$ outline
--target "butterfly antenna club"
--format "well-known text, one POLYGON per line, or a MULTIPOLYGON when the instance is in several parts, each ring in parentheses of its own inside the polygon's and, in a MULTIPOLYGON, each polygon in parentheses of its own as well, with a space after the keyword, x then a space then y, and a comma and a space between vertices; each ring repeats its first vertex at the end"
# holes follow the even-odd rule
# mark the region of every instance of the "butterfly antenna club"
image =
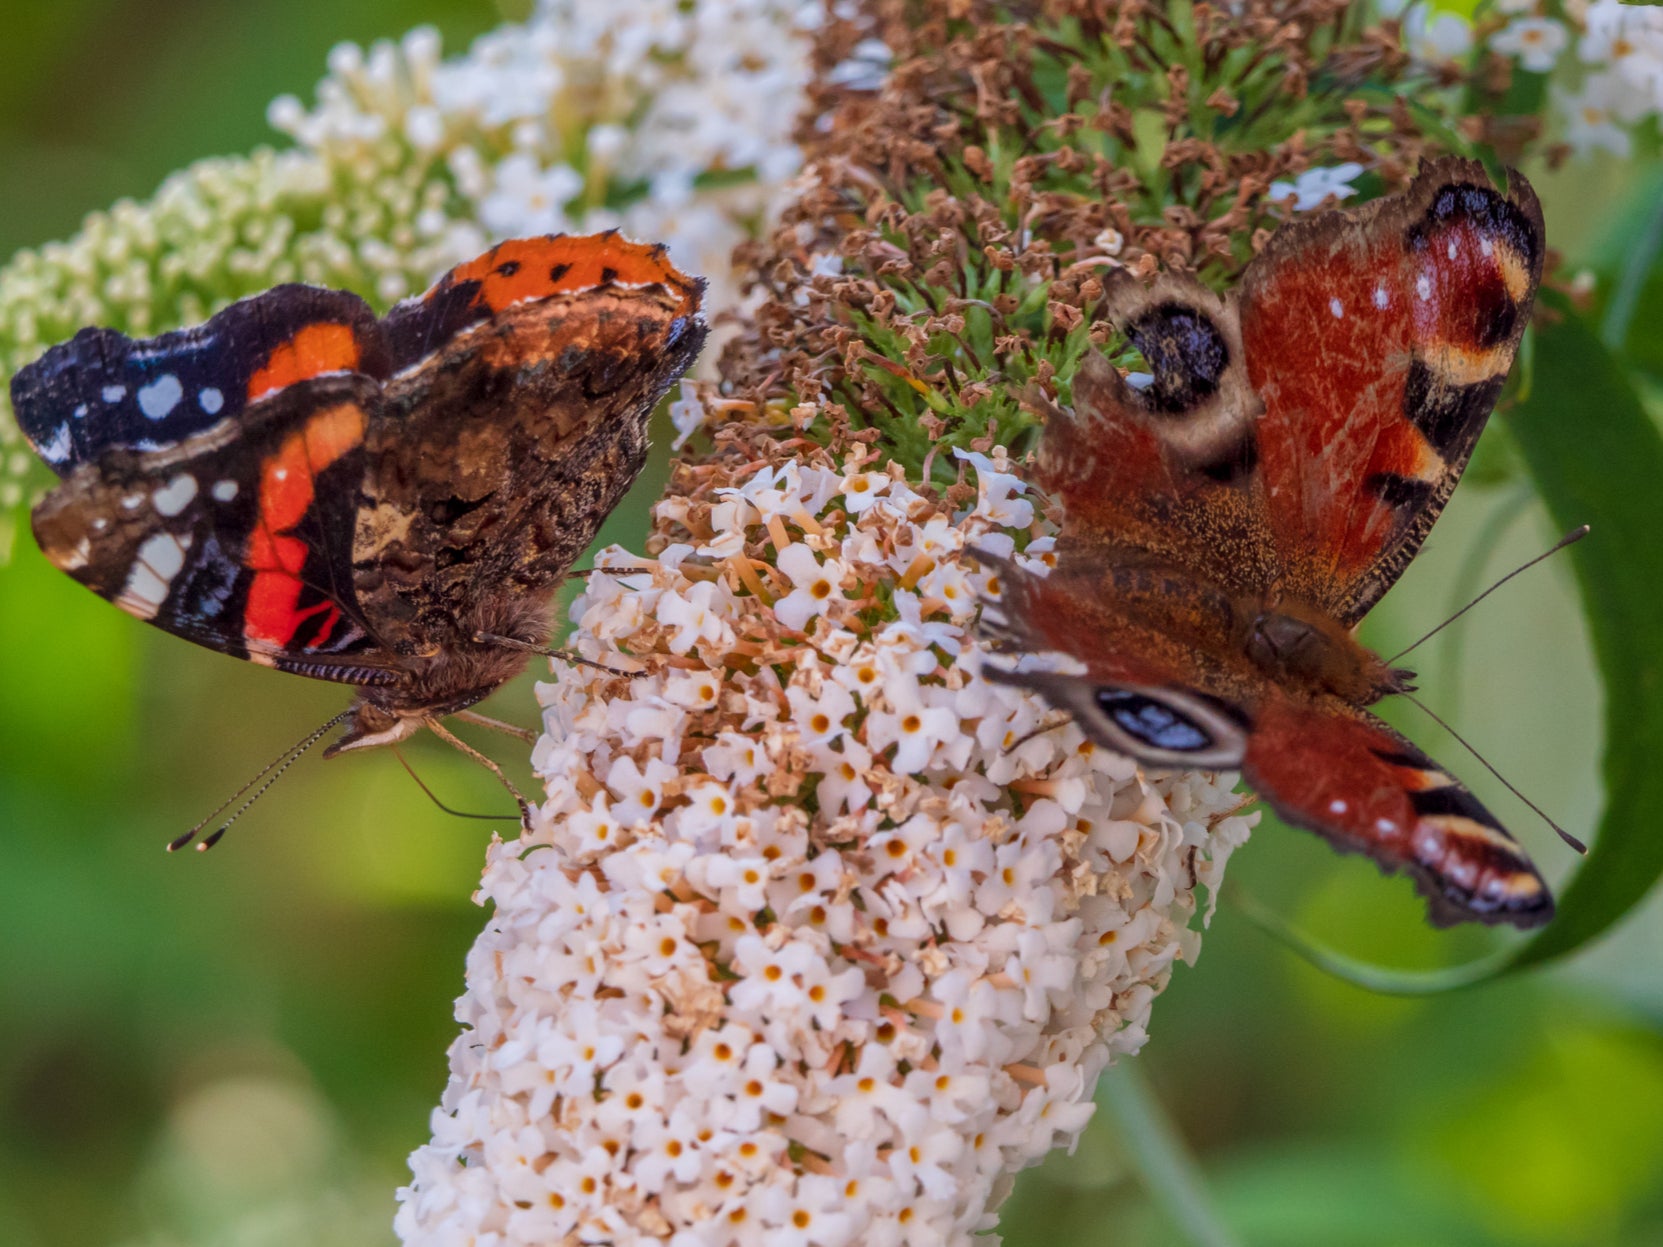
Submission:
POLYGON ((197 845, 199 851, 209 848, 221 838, 230 825, 269 789, 290 765, 318 742, 323 736, 350 716, 351 709, 338 714, 282 752, 235 792, 216 807, 197 824, 170 842, 166 847, 170 853, 179 851, 192 842, 206 825, 250 790, 255 789, 252 795, 213 833, 197 845))

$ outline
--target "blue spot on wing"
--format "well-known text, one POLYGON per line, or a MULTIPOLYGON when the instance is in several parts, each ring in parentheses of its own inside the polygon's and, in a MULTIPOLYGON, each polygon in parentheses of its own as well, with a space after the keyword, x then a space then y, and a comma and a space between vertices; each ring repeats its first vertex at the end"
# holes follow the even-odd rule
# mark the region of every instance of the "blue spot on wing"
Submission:
POLYGON ((1125 731, 1134 738, 1156 748, 1177 752, 1194 752, 1211 748, 1214 743, 1212 736, 1193 721, 1169 706, 1149 697, 1123 690, 1101 689, 1096 693, 1099 705, 1125 731))

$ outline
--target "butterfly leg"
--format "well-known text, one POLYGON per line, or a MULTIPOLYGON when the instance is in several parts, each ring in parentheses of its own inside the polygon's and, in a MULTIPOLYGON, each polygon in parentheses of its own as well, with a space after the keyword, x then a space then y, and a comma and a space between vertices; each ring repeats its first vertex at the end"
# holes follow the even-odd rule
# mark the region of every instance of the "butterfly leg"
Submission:
POLYGON ((565 573, 565 579, 585 579, 597 573, 630 574, 649 573, 655 569, 651 566, 633 567, 623 567, 607 566, 605 567, 593 567, 581 569, 572 569, 565 573))
POLYGON ((486 632, 475 632, 472 639, 475 643, 497 645, 547 657, 558 658, 571 664, 585 666, 616 675, 632 677, 642 675, 645 671, 630 671, 614 668, 586 658, 572 651, 556 648, 536 646, 513 638, 486 632))
POLYGON ((453 734, 434 717, 427 717, 422 721, 434 734, 457 750, 491 771, 514 798, 519 808, 522 826, 529 831, 532 825, 530 806, 526 799, 509 779, 497 763, 453 734))
POLYGON ((1066 726, 1074 721, 1073 716, 1065 712, 1059 716, 1046 720, 1002 749, 1001 753, 1007 756, 1014 753, 1023 745, 1041 735, 1066 726))
POLYGON ((471 710, 456 711, 455 717, 467 722, 514 736, 528 743, 533 743, 536 739, 536 733, 532 730, 507 723, 471 710))

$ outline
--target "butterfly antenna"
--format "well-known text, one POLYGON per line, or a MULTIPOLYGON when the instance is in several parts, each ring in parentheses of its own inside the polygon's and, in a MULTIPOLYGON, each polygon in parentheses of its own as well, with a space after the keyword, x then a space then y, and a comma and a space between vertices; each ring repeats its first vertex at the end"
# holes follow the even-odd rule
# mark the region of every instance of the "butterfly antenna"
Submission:
POLYGON ((1509 781, 1472 746, 1442 718, 1411 693, 1403 693, 1405 697, 1419 708, 1448 733, 1515 796, 1530 808, 1560 836, 1563 841, 1579 854, 1586 855, 1587 845, 1567 831, 1509 781))
POLYGON ((336 716, 281 753, 246 783, 189 830, 176 838, 166 846, 168 852, 176 852, 192 842, 206 825, 250 790, 260 786, 225 823, 196 847, 200 850, 210 847, 222 837, 227 828, 261 796, 291 764, 314 745, 327 733, 350 716, 352 712, 350 708, 336 716))
POLYGON ((448 814, 459 817, 486 820, 499 821, 510 816, 502 816, 461 811, 448 806, 439 799, 413 769, 395 744, 391 750, 405 770, 438 809, 448 814))
POLYGON ((1550 549, 1535 557, 1503 576, 1464 606, 1410 645, 1386 661, 1388 665, 1394 664, 1399 660, 1450 625, 1508 582, 1568 546, 1588 535, 1591 526, 1584 524, 1566 534, 1550 549))
POLYGON ((619 676, 638 677, 646 674, 645 670, 630 671, 611 667, 599 662, 587 659, 574 651, 551 647, 533 645, 514 638, 476 630, 472 639, 478 644, 491 644, 546 657, 561 659, 569 664, 585 666, 619 676))
POLYGON ((1066 726, 1073 721, 1073 715, 1063 714, 1060 718, 1047 722, 1043 722, 1017 739, 1001 751, 1006 756, 1013 754, 1029 741, 1049 732, 1066 726))

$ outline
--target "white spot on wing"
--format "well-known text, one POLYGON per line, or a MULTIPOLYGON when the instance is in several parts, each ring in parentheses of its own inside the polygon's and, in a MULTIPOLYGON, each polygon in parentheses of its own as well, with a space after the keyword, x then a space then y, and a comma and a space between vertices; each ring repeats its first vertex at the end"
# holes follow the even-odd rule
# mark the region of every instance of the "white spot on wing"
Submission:
POLYGON ((167 533, 157 533, 148 538, 140 547, 119 600, 124 609, 143 619, 152 618, 166 598, 172 580, 183 567, 185 552, 189 545, 189 539, 180 540, 167 533))
POLYGON ((224 394, 216 387, 205 387, 199 391, 198 402, 202 410, 209 415, 217 414, 222 408, 224 404, 224 394))
POLYGON ((165 532, 152 535, 140 546, 139 559, 161 576, 171 580, 183 567, 184 555, 190 544, 188 535, 181 538, 165 532))
POLYGON ((142 492, 124 496, 121 501, 121 506, 126 510, 136 510, 144 501, 145 496, 142 492))
POLYGON ((220 502, 229 502, 235 498, 239 489, 238 483, 234 480, 227 479, 216 482, 213 486, 211 492, 213 497, 220 502))
POLYGON ((1481 254, 1487 257, 1493 256, 1494 248, 1492 241, 1488 238, 1481 238, 1480 243, 1481 254))
POLYGON ((274 481, 281 482, 286 480, 288 475, 288 468, 280 466, 274 469, 272 475, 274 481))
POLYGON ((73 571, 85 566, 90 559, 90 539, 84 534, 70 553, 59 566, 63 571, 73 571))
POLYGON ((1384 286, 1380 286, 1375 289, 1373 296, 1373 301, 1375 306, 1380 309, 1384 309, 1388 307, 1389 303, 1389 296, 1388 292, 1384 286))
POLYGON ((164 374, 148 385, 141 387, 137 392, 137 398, 140 408, 146 417, 153 420, 163 419, 175 409, 183 395, 183 388, 176 374, 164 374))
POLYGON ((76 418, 83 418, 88 414, 89 408, 88 404, 83 403, 76 406, 73 411, 72 415, 76 418))
POLYGON ((1329 310, 1336 319, 1343 318, 1344 312, 1343 304, 1340 299, 1336 297, 1332 297, 1329 302, 1329 310))
POLYGON ((1458 252, 1457 243, 1452 237, 1447 246, 1447 256, 1452 260, 1456 258, 1458 252))
POLYGON ((148 620, 154 616, 168 592, 168 583, 143 563, 135 563, 121 594, 119 603, 125 610, 139 618, 148 620))
POLYGON ((39 453, 49 464, 60 464, 68 459, 72 448, 72 440, 69 426, 66 422, 60 426, 49 441, 39 446, 39 453))
POLYGON ((102 388, 102 398, 107 403, 116 403, 122 400, 126 394, 126 387, 121 385, 109 385, 102 388))
POLYGON ((1429 275, 1422 273, 1416 279, 1416 291, 1419 298, 1424 301, 1430 299, 1432 289, 1429 275))
POLYGON ((1348 803, 1342 799, 1334 799, 1329 803, 1328 810, 1330 814, 1337 816, 1341 816, 1347 813, 1349 808, 1348 803))
POLYGON ((181 473, 170 480, 167 485, 153 492, 152 502, 157 512, 166 518, 179 515, 196 495, 198 487, 196 479, 188 473, 181 473))

